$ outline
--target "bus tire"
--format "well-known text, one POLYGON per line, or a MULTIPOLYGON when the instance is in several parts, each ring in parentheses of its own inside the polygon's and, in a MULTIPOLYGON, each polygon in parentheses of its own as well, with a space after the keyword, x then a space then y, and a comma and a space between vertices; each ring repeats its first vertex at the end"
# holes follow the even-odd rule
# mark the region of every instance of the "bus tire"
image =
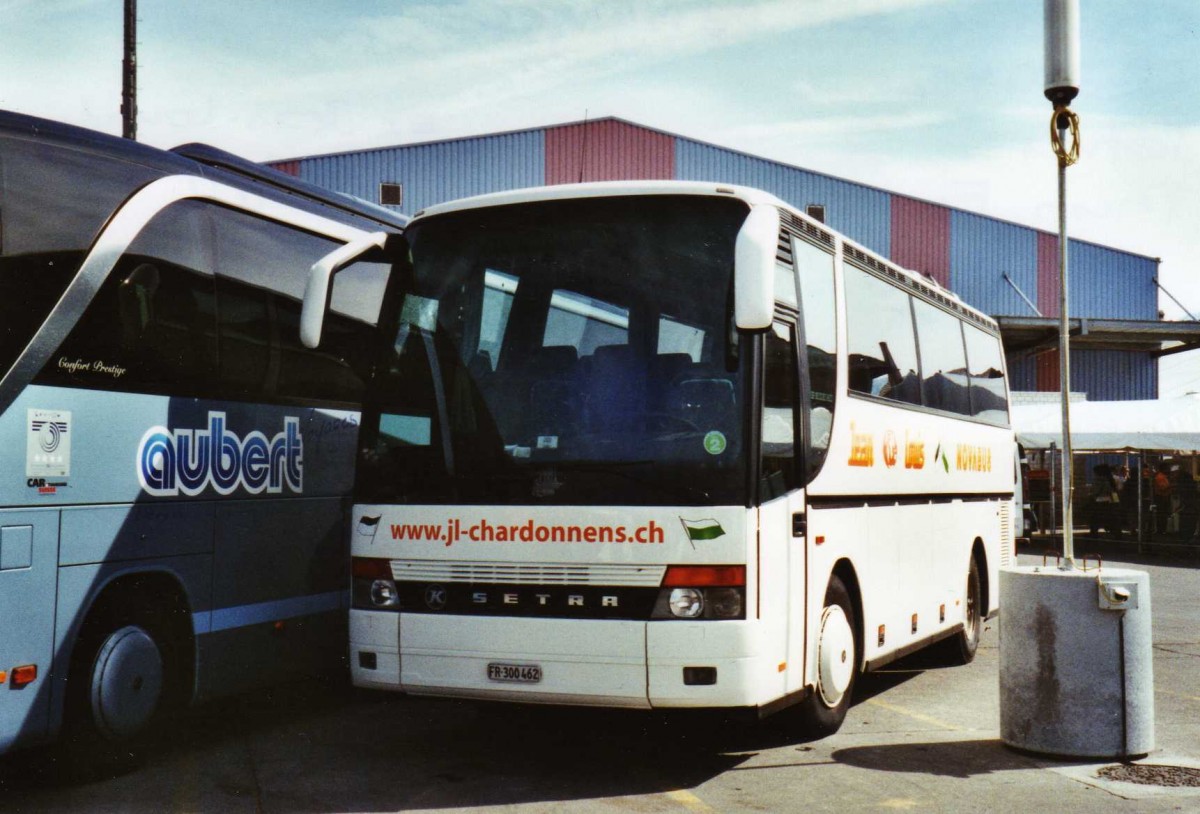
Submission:
POLYGON ((830 580, 824 600, 817 642, 817 680, 809 696, 794 709, 797 723, 806 734, 819 737, 834 733, 840 728, 849 709, 861 662, 856 629, 856 613, 852 599, 840 578, 834 574, 830 580))
POLYGON ((941 643, 942 654, 945 661, 953 665, 966 665, 974 660, 978 646, 982 628, 982 588, 977 558, 972 555, 966 579, 963 628, 955 635, 941 643))
POLYGON ((150 618, 149 613, 128 611, 121 613, 103 613, 86 621, 72 656, 67 688, 63 743, 68 772, 89 779, 128 771, 141 761, 147 736, 153 729, 170 693, 172 660, 168 637, 150 618))

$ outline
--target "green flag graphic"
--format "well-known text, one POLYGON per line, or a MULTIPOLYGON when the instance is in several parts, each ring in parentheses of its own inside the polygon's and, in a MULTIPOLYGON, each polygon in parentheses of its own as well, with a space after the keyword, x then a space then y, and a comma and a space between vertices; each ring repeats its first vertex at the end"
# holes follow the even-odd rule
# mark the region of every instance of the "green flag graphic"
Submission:
POLYGON ((717 520, 712 518, 690 520, 680 517, 681 522, 690 542, 712 540, 725 535, 725 531, 717 520))

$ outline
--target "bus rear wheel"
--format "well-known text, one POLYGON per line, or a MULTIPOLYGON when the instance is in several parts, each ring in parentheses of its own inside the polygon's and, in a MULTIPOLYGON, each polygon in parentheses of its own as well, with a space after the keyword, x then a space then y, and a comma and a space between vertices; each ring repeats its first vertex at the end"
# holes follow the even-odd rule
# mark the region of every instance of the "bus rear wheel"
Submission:
POLYGON ((940 643, 942 657, 952 665, 964 665, 974 661, 982 629, 982 595, 980 574, 976 557, 972 555, 968 570, 965 587, 963 628, 959 633, 940 643))
POLYGON ((855 609, 850 596, 840 578, 834 575, 828 585, 817 635, 817 672, 815 685, 812 692, 795 710, 798 725, 808 734, 820 737, 831 734, 839 729, 850 707, 855 683, 859 672, 860 656, 857 645, 855 609))

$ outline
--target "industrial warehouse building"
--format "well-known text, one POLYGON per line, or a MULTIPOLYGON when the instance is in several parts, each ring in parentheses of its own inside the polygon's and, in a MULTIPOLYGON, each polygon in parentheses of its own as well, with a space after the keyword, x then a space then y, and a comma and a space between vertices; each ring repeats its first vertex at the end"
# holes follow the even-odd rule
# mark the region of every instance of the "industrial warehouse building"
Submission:
MULTIPOLYGON (((419 144, 393 146, 269 162, 272 167, 320 186, 373 201, 409 216, 432 204, 456 198, 518 188, 588 181, 663 179, 704 181, 757 187, 772 193, 895 262, 928 275, 1001 323, 1013 390, 1058 391, 1058 236, 1047 232, 758 157, 614 118, 419 144)), ((1200 324, 1160 322, 1156 283, 1158 259, 1074 239, 1070 245, 1070 314, 1073 319, 1071 389, 1093 400, 1153 399, 1158 396, 1157 358, 1164 340, 1182 340, 1186 347, 1200 345, 1200 324)))

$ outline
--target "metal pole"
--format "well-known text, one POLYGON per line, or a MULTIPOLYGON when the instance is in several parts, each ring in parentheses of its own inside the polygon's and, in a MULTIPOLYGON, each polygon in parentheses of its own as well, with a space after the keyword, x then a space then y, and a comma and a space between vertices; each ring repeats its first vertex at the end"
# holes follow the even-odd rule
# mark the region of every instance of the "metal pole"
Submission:
POLYGON ((137 0, 124 0, 124 51, 121 114, 122 112, 122 134, 125 139, 137 140, 136 37, 137 0))
POLYGON ((1050 533, 1053 534, 1057 528, 1057 510, 1054 497, 1054 493, 1056 486, 1056 463, 1055 459, 1056 447, 1055 443, 1051 441, 1049 449, 1050 462, 1049 469, 1050 480, 1049 484, 1050 496, 1049 504, 1050 512, 1050 533))
MULTIPOLYGON (((1062 465, 1063 569, 1074 569, 1072 448, 1070 434, 1070 406, 1069 402, 1070 380, 1068 297, 1068 248, 1066 206, 1066 178, 1067 162, 1060 159, 1058 172, 1060 293, 1059 356, 1062 421, 1062 465)), ((1068 121, 1065 115, 1059 117, 1057 123, 1060 143, 1065 144, 1068 121)))

